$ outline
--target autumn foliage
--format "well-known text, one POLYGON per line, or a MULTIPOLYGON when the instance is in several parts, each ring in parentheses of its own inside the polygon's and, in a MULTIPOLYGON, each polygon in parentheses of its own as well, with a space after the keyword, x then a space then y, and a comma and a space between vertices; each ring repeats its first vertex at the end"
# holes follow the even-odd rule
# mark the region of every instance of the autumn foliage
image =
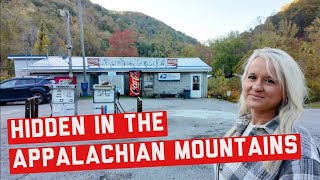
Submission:
POLYGON ((106 55, 108 56, 115 57, 137 57, 138 55, 138 51, 136 45, 136 40, 133 34, 133 31, 129 29, 127 29, 121 32, 118 28, 113 35, 109 38, 109 45, 110 49, 107 53, 106 55))
POLYGON ((35 44, 33 48, 34 50, 32 51, 36 54, 43 55, 47 54, 47 49, 50 42, 49 41, 48 35, 47 34, 47 30, 45 26, 44 22, 41 21, 40 30, 38 31, 35 44))
MULTIPOLYGON (((266 47, 279 48, 285 50, 297 61, 304 71, 309 91, 309 101, 320 101, 320 19, 319 14, 320 0, 295 0, 283 7, 281 11, 265 19, 259 16, 257 20, 258 24, 250 30, 242 32, 231 32, 226 36, 200 43, 195 39, 175 30, 161 21, 141 13, 133 12, 116 12, 105 9, 87 0, 83 3, 83 13, 85 52, 86 56, 99 57, 104 56, 159 57, 198 57, 213 68, 212 74, 215 79, 209 80, 209 95, 225 98, 226 90, 232 90, 231 95, 228 99, 238 99, 231 96, 237 96, 241 90, 237 83, 230 79, 221 77, 231 77, 232 73, 237 76, 242 73, 242 65, 252 53, 254 49, 266 47), (224 84, 224 88, 219 88, 213 83, 224 84), (222 75, 216 72, 222 70, 222 75)), ((47 53, 51 56, 62 56, 67 53, 65 19, 59 15, 58 9, 68 9, 70 13, 70 24, 72 47, 72 56, 81 56, 79 22, 77 1, 53 0, 48 1, 38 0, 1 0, 0 21, 0 81, 14 76, 14 68, 13 61, 7 59, 9 54, 34 55, 47 53)))
POLYGON ((308 88, 308 97, 304 103, 320 101, 320 53, 320 21, 318 7, 320 7, 320 1, 310 0, 295 0, 282 11, 273 16, 268 17, 264 23, 258 18, 259 24, 253 29, 241 33, 241 34, 233 32, 226 36, 208 42, 213 54, 212 64, 213 72, 213 79, 208 81, 208 95, 215 97, 226 98, 225 94, 227 90, 232 90, 231 94, 240 96, 241 88, 237 82, 233 83, 228 83, 231 81, 236 81, 238 75, 242 74, 243 70, 243 64, 252 53, 256 49, 267 47, 278 48, 285 51, 296 60, 301 67, 305 75, 306 81, 308 88), (226 80, 225 77, 231 74, 235 74, 234 78, 226 80))

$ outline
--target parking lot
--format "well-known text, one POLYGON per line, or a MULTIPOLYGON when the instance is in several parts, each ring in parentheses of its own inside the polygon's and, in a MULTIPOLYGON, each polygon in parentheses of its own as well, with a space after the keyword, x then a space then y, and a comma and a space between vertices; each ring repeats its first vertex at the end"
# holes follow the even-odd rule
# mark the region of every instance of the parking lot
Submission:
MULTIPOLYGON (((215 99, 190 99, 168 98, 164 99, 143 99, 143 111, 164 110, 168 112, 168 137, 131 139, 96 141, 86 141, 59 143, 48 143, 33 145, 8 145, 6 120, 9 118, 19 118, 24 117, 24 103, 13 103, 0 107, 1 117, 1 179, 94 179, 147 179, 213 179, 213 165, 197 165, 166 167, 138 168, 107 170, 98 170, 51 173, 43 173, 14 175, 10 175, 9 170, 9 162, 8 149, 22 147, 49 146, 60 146, 67 145, 90 144, 128 142, 150 141, 159 140, 167 140, 199 138, 214 137, 221 137, 232 124, 237 112, 237 105, 229 102, 215 99)), ((319 129, 320 123, 319 119, 320 109, 306 109, 305 113, 302 119, 304 127, 307 128, 320 147, 320 134, 319 129)), ((92 114, 93 110, 93 106, 92 99, 83 99, 78 101, 78 114, 92 114)), ((136 98, 120 98, 120 102, 126 112, 136 112, 136 98)), ((50 104, 39 105, 39 117, 51 116, 50 104)))

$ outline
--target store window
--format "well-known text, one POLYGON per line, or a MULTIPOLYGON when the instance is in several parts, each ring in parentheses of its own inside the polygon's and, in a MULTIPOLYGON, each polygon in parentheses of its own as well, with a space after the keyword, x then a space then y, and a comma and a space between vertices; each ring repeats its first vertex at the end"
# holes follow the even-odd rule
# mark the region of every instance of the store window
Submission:
POLYGON ((144 90, 153 90, 154 82, 154 77, 152 73, 148 73, 144 74, 144 80, 143 78, 144 82, 144 90))

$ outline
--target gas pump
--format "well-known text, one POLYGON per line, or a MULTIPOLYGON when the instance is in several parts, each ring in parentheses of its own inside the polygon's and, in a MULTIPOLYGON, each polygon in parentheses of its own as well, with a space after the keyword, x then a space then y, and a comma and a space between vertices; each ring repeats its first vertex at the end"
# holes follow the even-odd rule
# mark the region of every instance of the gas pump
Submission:
POLYGON ((75 85, 63 84, 55 84, 53 85, 52 86, 52 115, 55 116, 73 116, 78 114, 77 109, 76 102, 77 104, 77 99, 75 95, 75 85))
POLYGON ((94 110, 94 114, 111 114, 115 113, 115 108, 114 110, 115 102, 115 94, 116 96, 115 89, 115 85, 110 84, 106 85, 94 84, 93 88, 94 90, 93 102, 94 110))

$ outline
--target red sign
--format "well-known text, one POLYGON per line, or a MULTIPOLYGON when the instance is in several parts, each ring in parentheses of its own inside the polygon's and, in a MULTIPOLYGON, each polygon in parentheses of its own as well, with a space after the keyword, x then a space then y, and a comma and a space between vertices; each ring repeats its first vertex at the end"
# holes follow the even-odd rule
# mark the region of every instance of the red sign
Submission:
POLYGON ((8 144, 22 144, 33 143, 62 142, 73 141, 92 140, 117 139, 125 138, 146 137, 155 137, 166 136, 168 135, 167 126, 167 113, 164 111, 158 111, 154 112, 129 113, 121 114, 86 115, 53 117, 48 117, 29 119, 20 118, 16 119, 7 119, 8 131, 8 144))
MULTIPOLYGON (((63 80, 68 80, 71 78, 67 77, 54 77, 55 82, 56 82, 58 85, 60 81, 63 80)), ((77 84, 76 79, 76 77, 73 77, 72 80, 72 84, 77 84)))
POLYGON ((100 64, 99 65, 100 59, 98 58, 87 58, 88 67, 89 66, 99 66, 100 64))
POLYGON ((139 71, 131 71, 129 72, 130 76, 130 96, 140 96, 141 94, 140 80, 141 74, 139 71))
POLYGON ((177 61, 179 60, 175 59, 167 59, 167 66, 172 67, 177 67, 177 61))
POLYGON ((10 174, 21 174, 45 172, 54 172, 73 171, 88 170, 109 169, 128 168, 147 167, 168 166, 187 165, 220 163, 243 162, 248 162, 278 160, 301 159, 301 143, 299 134, 288 134, 284 135, 255 136, 220 138, 194 139, 153 141, 145 142, 111 143, 62 146, 45 147, 23 148, 14 148, 9 150, 10 174))

